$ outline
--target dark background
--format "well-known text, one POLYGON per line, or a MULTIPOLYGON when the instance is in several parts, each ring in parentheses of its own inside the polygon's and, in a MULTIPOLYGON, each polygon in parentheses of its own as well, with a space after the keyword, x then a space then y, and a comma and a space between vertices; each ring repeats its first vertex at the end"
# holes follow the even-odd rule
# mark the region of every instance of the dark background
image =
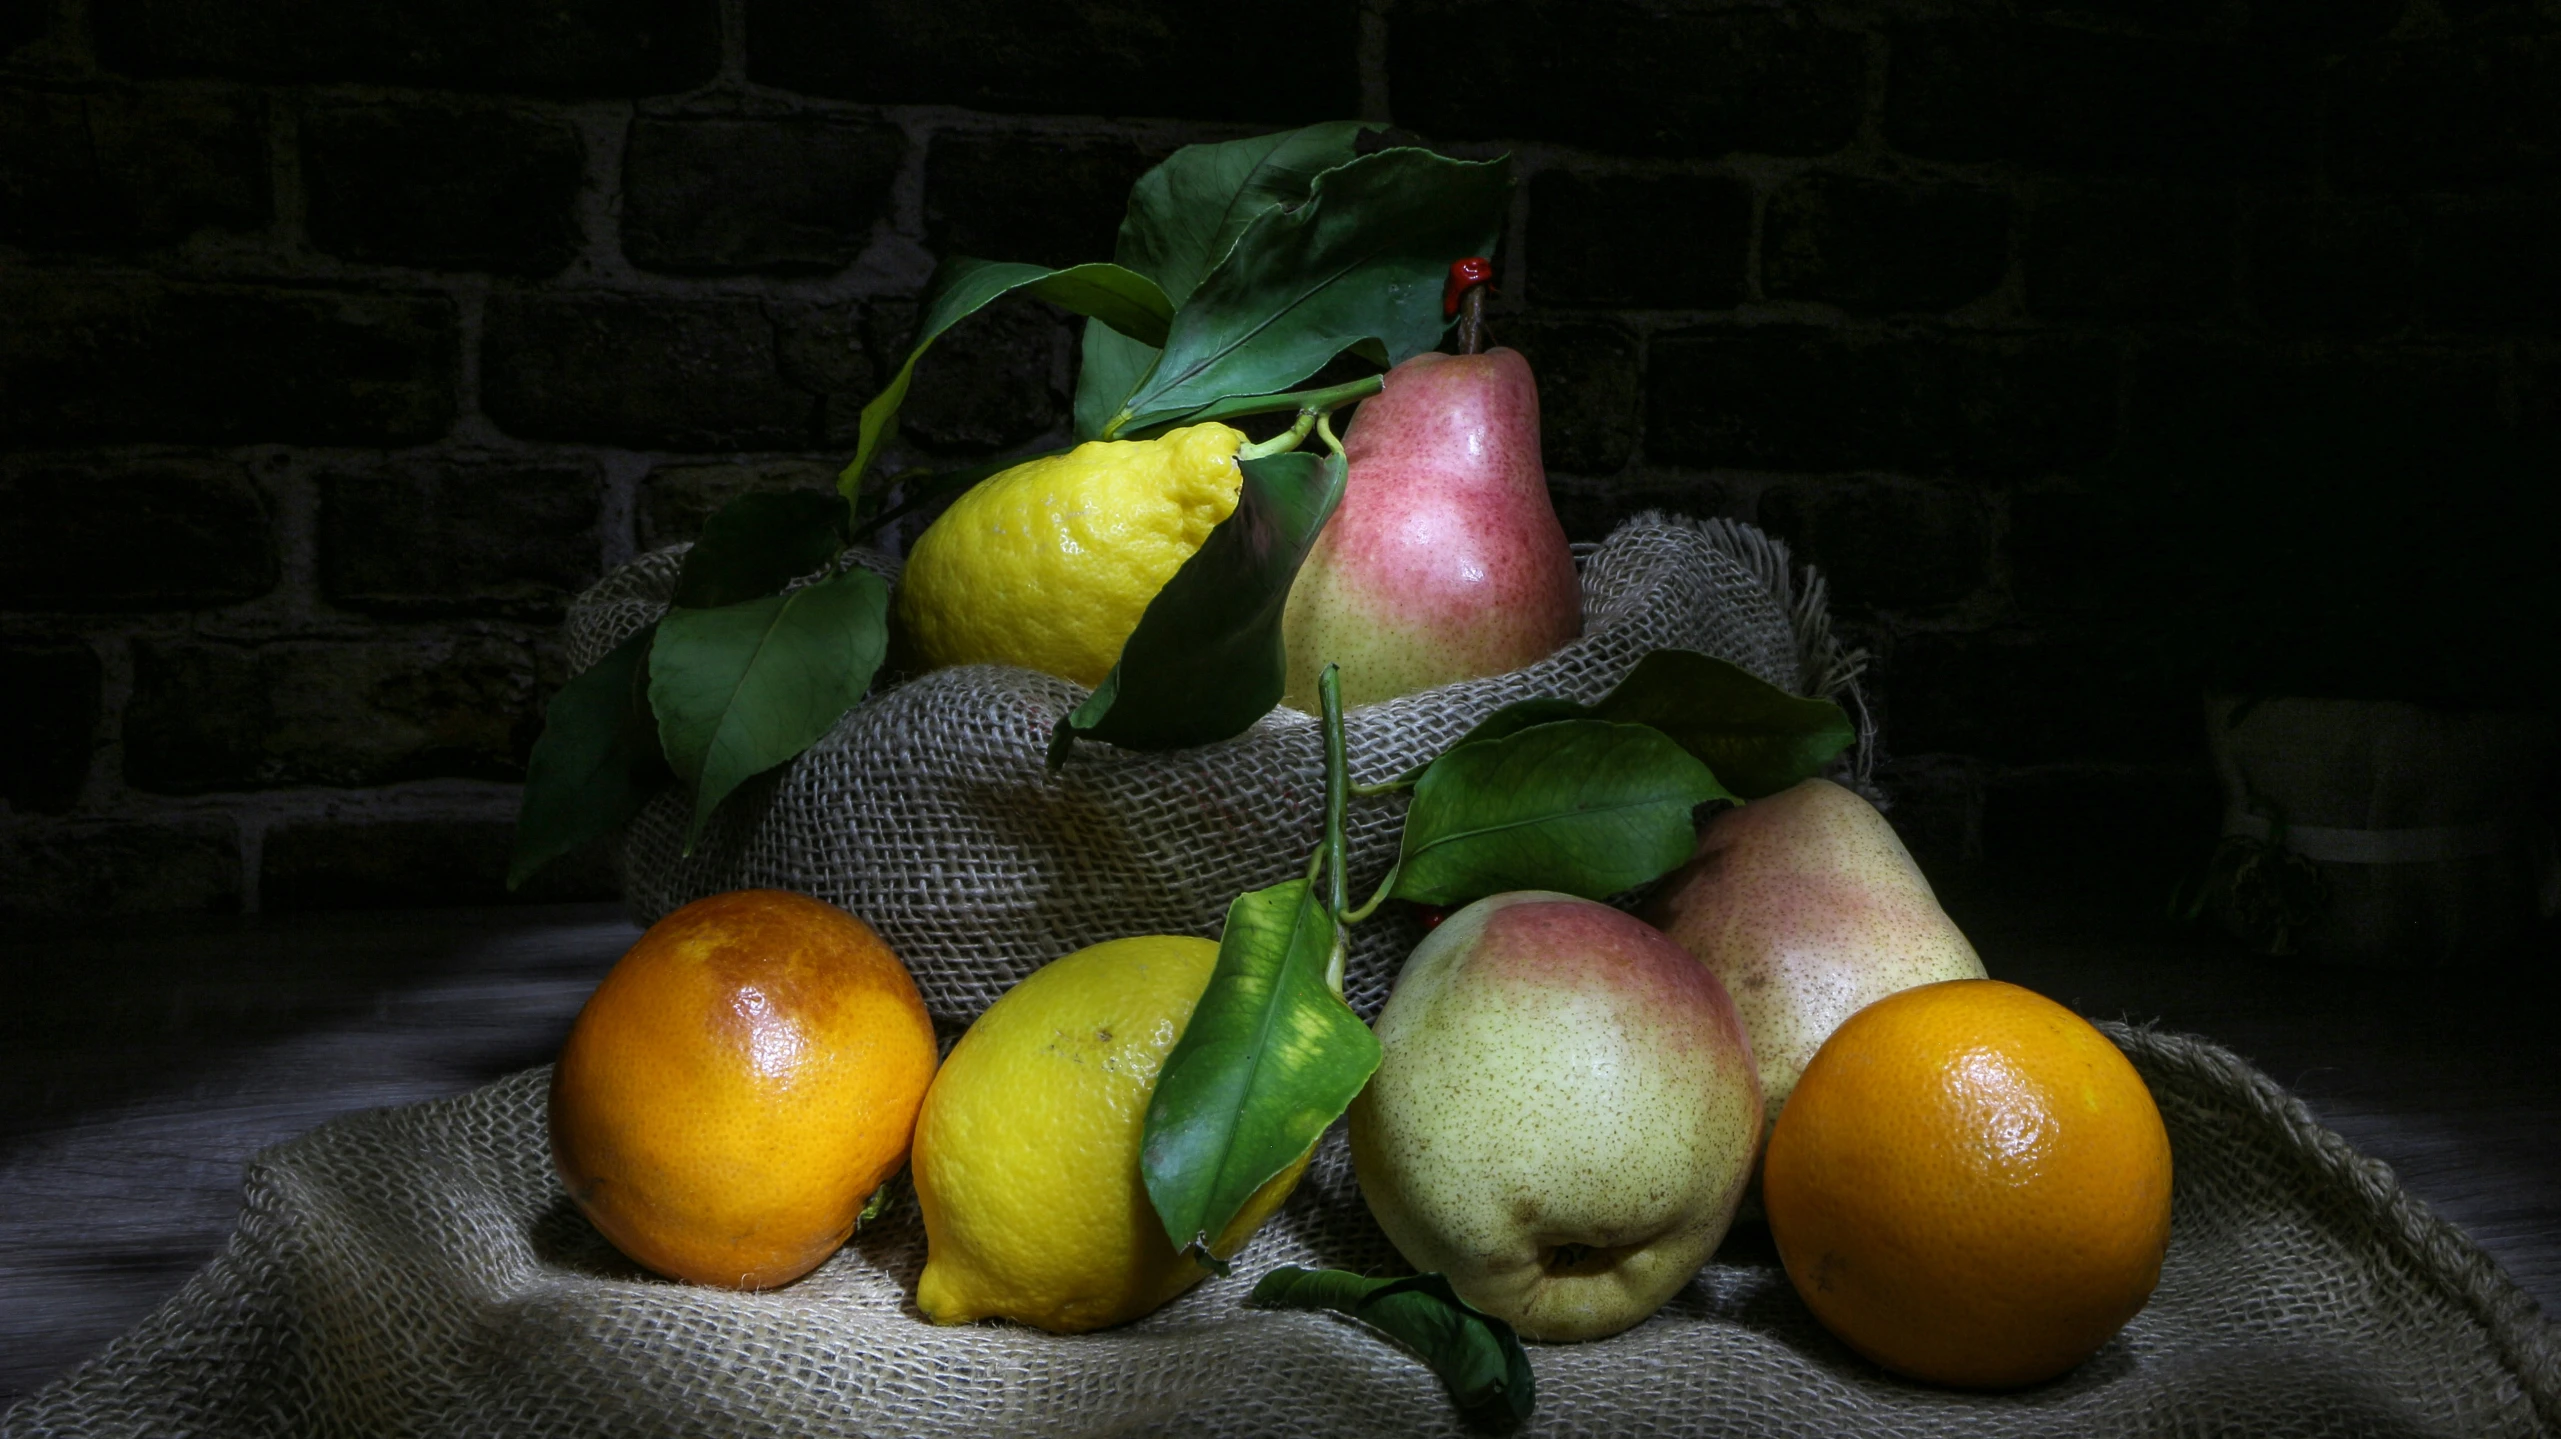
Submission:
MULTIPOLYGON (((2210 845, 2217 803, 2198 738, 2205 687, 2549 707, 2556 689, 2555 442, 2561 412, 2561 6, 2469 0, 2155 0, 2142 4, 1145 3, 982 0, 0 0, 0 914, 291 909, 497 900, 522 763, 562 664, 554 630, 568 596, 746 487, 824 484, 852 450, 855 414, 899 356, 936 255, 1062 262, 1106 257, 1129 181, 1178 145, 1348 114, 1392 121, 1460 154, 1518 156, 1494 331, 1539 369, 1554 493, 1577 540, 1650 506, 1755 520, 1827 572, 1844 629, 1871 652, 1896 822, 1940 880, 2081 892, 2146 910, 2210 845)), ((975 457, 1065 432, 1075 332, 1054 312, 1022 306, 984 316, 935 349, 905 414, 917 458, 975 457)), ((535 898, 609 893, 593 862, 546 877, 535 898)))

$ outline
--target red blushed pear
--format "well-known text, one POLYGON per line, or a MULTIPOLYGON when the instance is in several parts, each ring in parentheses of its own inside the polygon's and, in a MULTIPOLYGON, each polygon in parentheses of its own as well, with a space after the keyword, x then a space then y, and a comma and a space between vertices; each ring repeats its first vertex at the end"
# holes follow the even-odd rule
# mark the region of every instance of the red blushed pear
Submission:
POLYGON ((1524 891, 1489 896, 1453 914, 1414 949, 1375 1024, 1382 1064, 1349 1111, 1349 1145, 1362 1194, 1381 1227, 1417 1270, 1444 1272, 1461 1298, 1537 1340, 1583 1340, 1614 1334, 1646 1318, 1691 1279, 1719 1244, 1734 1215, 1761 1141, 1761 1098, 1748 1036, 1716 977, 1658 931, 1611 907, 1559 893, 1524 891))
POLYGON ((1316 678, 1328 661, 1340 665, 1343 702, 1350 707, 1521 667, 1545 657, 1581 632, 1581 594, 1570 551, 1547 490, 1540 447, 1537 390, 1527 362, 1517 351, 1498 348, 1478 354, 1421 353, 1388 372, 1382 393, 1362 404, 1344 440, 1349 467, 1343 501, 1306 559, 1289 597, 1283 626, 1289 666, 1286 703, 1311 713, 1317 709, 1316 678))

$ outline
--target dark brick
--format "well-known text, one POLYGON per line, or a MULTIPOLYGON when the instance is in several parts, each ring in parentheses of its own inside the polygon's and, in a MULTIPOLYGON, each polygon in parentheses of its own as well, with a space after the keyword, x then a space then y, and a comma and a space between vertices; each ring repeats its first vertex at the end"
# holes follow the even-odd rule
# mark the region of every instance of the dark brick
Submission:
POLYGON ((1656 177, 1592 176, 1550 170, 1531 181, 1527 233, 1530 298, 1537 303, 1682 308, 1727 308, 1744 297, 1752 196, 1745 181, 1723 177, 1671 176, 1656 177))
POLYGON ((21 46, 43 37, 52 26, 54 7, 52 0, 0 0, 0 55, 5 55, 21 46))
POLYGON ((1968 185, 1914 185, 1816 173, 1784 185, 1769 198, 1763 224, 1762 289, 1770 298, 1824 301, 1859 311, 1946 310, 1981 296, 1997 286, 2008 269, 2011 201, 2000 191, 1968 185))
POLYGON ((135 648, 135 688, 124 721, 126 777, 141 789, 179 793, 298 784, 365 786, 426 777, 522 778, 522 757, 540 723, 533 658, 522 644, 485 636, 425 635, 354 642, 288 641, 256 646, 194 641, 142 641, 135 648))
POLYGON ((2554 263, 2556 247, 2561 247, 2561 200, 2539 199, 2447 205, 2428 216, 2421 229, 2420 305, 2428 326, 2465 332, 2561 336, 2561 266, 2554 263))
POLYGON ((782 373, 774 325, 760 300, 743 297, 665 299, 610 295, 504 294, 490 299, 483 340, 483 407, 492 420, 512 434, 530 438, 592 441, 681 450, 801 448, 822 442, 827 417, 825 400, 791 384, 782 373))
POLYGON ((0 830, 0 872, 9 878, 0 887, 0 914, 10 917, 87 916, 177 912, 237 913, 242 896, 240 843, 229 820, 209 819, 166 823, 86 822, 16 826, 0 830))
POLYGON ((404 615, 468 614, 556 620, 569 597, 593 582, 601 572, 602 475, 591 465, 474 464, 439 461, 396 465, 373 473, 324 475, 317 533, 321 588, 331 600, 350 607, 404 615))
POLYGON ((1014 136, 946 135, 935 139, 928 157, 924 200, 927 243, 939 257, 960 255, 1061 266, 1110 258, 1132 184, 1164 156, 1120 139, 1055 139, 1014 136))
POLYGON ((2164 343, 2146 350, 2135 360, 2131 425, 2138 441, 2160 436, 2207 445, 2228 434, 2260 432, 2277 417, 2387 415, 2406 417, 2412 426, 2442 433, 2484 432, 2504 428, 2498 405, 2499 378, 2495 362, 2481 356, 2416 352, 2353 354, 2299 358, 2240 345, 2164 343))
POLYGON ((883 380, 873 357, 873 335, 878 327, 869 308, 854 302, 796 305, 774 302, 767 307, 777 326, 777 362, 783 382, 814 395, 817 405, 816 444, 848 450, 858 442, 861 407, 877 393, 883 380))
POLYGON ((1179 0, 1068 0, 886 0, 853 6, 832 0, 748 0, 745 12, 748 79, 800 92, 876 102, 956 105, 979 110, 1232 120, 1307 121, 1338 118, 1358 111, 1358 10, 1351 0, 1241 0, 1212 6, 1179 0))
MULTIPOLYGON (((1065 424, 1070 396, 1059 381, 1061 358, 1073 342, 1074 332, 1049 307, 1012 303, 989 308, 945 334, 918 363, 910 393, 899 415, 904 436, 932 448, 980 455, 1006 450, 1065 424)), ((883 326, 894 326, 895 310, 883 309, 883 326)))
POLYGON ((1783 481, 1762 494, 1758 516, 1761 526, 1789 541, 1801 561, 1817 566, 1829 577, 1835 606, 1901 609, 1944 604, 1970 595, 1989 581, 1990 526, 1980 495, 1961 488, 1886 479, 1828 477, 1783 481))
POLYGON ((1877 766, 1874 778, 1886 797, 1882 810, 1897 835, 1944 902, 1949 888, 1971 882, 1980 864, 1981 779, 1978 766, 1941 757, 1912 760, 1888 759, 1877 766))
MULTIPOLYGON (((1983 861, 1987 878, 2002 889, 2104 906, 2136 924, 2160 924, 2174 888, 2201 871, 2219 835, 2221 801, 2216 786, 2200 761, 2139 766, 2061 766, 1995 776, 1985 788, 1982 816, 1983 861)), ((2201 719, 2191 714, 2183 726, 2192 733, 2201 729, 2201 719)))
POLYGON ((2214 316, 2225 312, 2231 301, 2233 262, 2233 205, 2228 191, 2137 180, 2124 182, 2048 183, 2031 188, 2024 225, 2023 265, 2028 305, 2036 313, 2057 318, 2137 321, 2214 316))
POLYGON ((1720 477, 1697 475, 1624 475, 1607 481, 1551 476, 1551 497, 1569 542, 1602 542, 1630 518, 1652 510, 1703 517, 1750 519, 1752 502, 1750 492, 1720 477))
POLYGON ((698 538, 705 522, 728 502, 745 494, 834 488, 842 461, 781 460, 765 462, 726 462, 658 467, 643 480, 638 503, 639 547, 646 552, 698 538))
POLYGON ((2388 45, 2351 57, 2333 73, 2329 101, 2330 175, 2341 186, 2399 188, 2469 187, 2552 175, 2561 163, 2561 35, 2498 35, 2451 41, 2388 45))
POLYGON ((322 251, 357 260, 523 275, 549 275, 568 265, 582 243, 573 210, 583 174, 584 149, 576 128, 565 120, 500 110, 427 105, 391 108, 326 106, 301 122, 302 160, 311 240, 322 251))
POLYGON ((443 434, 453 418, 457 320, 453 303, 440 297, 299 293, 238 287, 164 284, 153 279, 23 271, 0 280, 0 310, 13 320, 0 330, 0 438, 40 442, 151 440, 386 445, 418 444, 443 434))
POLYGON ((27 609, 180 609, 205 607, 254 598, 271 591, 280 576, 278 551, 265 501, 242 468, 230 462, 180 459, 65 462, 49 457, 0 474, 0 510, 12 520, 0 533, 0 603, 27 609))
POLYGON ((2269 203, 2258 212, 2248 233, 2247 290, 2259 319, 2278 331, 2339 336, 2367 336, 2400 329, 2409 317, 2415 281, 2415 260, 2411 225, 2397 209, 2369 203, 2308 200, 2269 203))
POLYGON ((1655 337, 1647 375, 1647 451, 1658 461, 1757 468, 1828 470, 1860 468, 2007 473, 2039 470, 2093 457, 2111 447, 2115 432, 2116 357, 2109 343, 2062 336, 1930 336, 1893 338, 1805 326, 1694 329, 1655 337))
POLYGON ((2307 118, 2315 109, 2301 69, 2255 49, 2220 44, 2103 34, 2047 24, 1924 21, 1898 25, 1891 31, 1884 122, 1887 141, 1906 153, 1945 161, 2014 160, 2065 170, 2219 175, 2291 172, 2305 165, 2309 152, 2307 118))
POLYGON ((680 272, 825 272, 843 268, 863 250, 876 223, 888 218, 890 186, 904 158, 905 138, 895 127, 811 115, 768 119, 634 119, 624 157, 622 240, 624 252, 638 266, 680 272))
POLYGON ((559 0, 542 6, 485 0, 101 0, 89 8, 102 61, 111 69, 146 75, 230 75, 262 81, 367 82, 457 90, 570 96, 656 94, 693 88, 715 77, 721 52, 716 0, 559 0))
POLYGON ((1494 342, 1518 349, 1529 362, 1537 379, 1544 464, 1551 470, 1597 477, 1614 473, 1625 466, 1635 448, 1640 357, 1637 337, 1619 325, 1564 318, 1502 317, 1488 328, 1494 342))
POLYGON ((11 643, 0 647, 0 690, 12 698, 0 708, 0 797, 17 810, 55 815, 74 806, 88 774, 99 719, 101 668, 95 654, 85 644, 11 643))
POLYGON ((597 852, 573 855, 537 874, 517 893, 506 891, 505 877, 513 841, 513 824, 499 820, 427 818, 388 820, 316 820, 281 823, 269 829, 263 843, 259 884, 262 909, 276 912, 364 908, 405 908, 614 898, 619 888, 597 852))
POLYGON ((2561 494, 2549 484, 2561 454, 2518 442, 2426 393, 2408 370, 2360 374, 2349 387, 2196 366, 2182 378, 2237 406, 2237 414, 2206 409, 2183 428, 2148 422, 2126 454, 2067 484, 2023 488, 2012 500, 2009 538, 2015 594, 2023 617, 2114 630, 2120 650, 2150 649, 2154 666, 2188 692, 2305 693, 2463 705, 2544 704, 2561 675, 2546 646, 2519 645, 2516 637, 2561 629, 2561 494))
POLYGON ((0 239, 41 249, 111 249, 169 244, 206 228, 248 232, 265 226, 270 214, 264 107, 256 95, 139 89, 75 93, 0 88, 0 239))
POLYGON ((1875 671, 1886 729, 1898 754, 1953 753, 2013 763, 2040 763, 2074 759, 2149 760, 2178 757, 2192 743, 2197 701, 2193 678, 2139 632, 2140 622, 2125 629, 2095 626, 2040 632, 1926 633, 1899 637, 1875 671))
POLYGON ((1710 10, 1651 6, 1630 0, 1529 0, 1425 0, 1394 6, 1389 19, 1390 86, 1399 122, 1442 137, 1557 141, 1625 155, 1707 156, 1738 152, 1797 155, 1828 153, 1848 143, 1857 129, 1867 84, 1866 37, 1765 10, 1710 10))
MULTIPOLYGON (((2249 38, 2285 52, 2325 56, 2380 40, 2397 25, 2410 6, 2409 0, 2252 0, 2241 32, 2249 38)), ((2143 0, 2131 0, 2139 8, 2143 0)))

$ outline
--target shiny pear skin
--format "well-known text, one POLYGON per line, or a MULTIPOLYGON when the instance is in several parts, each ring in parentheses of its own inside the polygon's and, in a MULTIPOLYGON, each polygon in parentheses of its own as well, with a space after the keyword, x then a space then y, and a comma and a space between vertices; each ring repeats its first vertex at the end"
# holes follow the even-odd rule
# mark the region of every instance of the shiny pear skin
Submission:
POLYGON ((1728 992, 1751 1036, 1770 1126, 1822 1042, 1851 1014, 1890 993, 1943 980, 1986 977, 1976 950, 1940 907, 1929 884, 1886 819, 1859 794, 1814 777, 1772 796, 1715 815, 1704 828, 1693 858, 1664 882, 1645 917, 1713 970, 1728 992))
POLYGON ((1549 497, 1541 455, 1536 387, 1526 360, 1516 351, 1498 348, 1477 355, 1420 354, 1389 371, 1383 392, 1360 405, 1344 441, 1349 464, 1343 501, 1313 547, 1292 588, 1283 620, 1288 666, 1286 703, 1311 713, 1318 709, 1316 678, 1329 660, 1340 665, 1343 702, 1352 707, 1471 678, 1507 672, 1546 657, 1581 632, 1581 592, 1570 549, 1549 497))
POLYGON ((1522 891, 1487 897, 1453 914, 1413 951, 1375 1025, 1384 1058, 1350 1112, 1349 1141, 1361 1192, 1382 1228, 1416 1270, 1444 1272, 1461 1298, 1537 1340, 1588 1340, 1619 1332, 1649 1316, 1693 1277, 1726 1234, 1758 1153, 1762 1106, 1746 1031, 1715 978, 1660 933, 1616 909, 1561 893, 1522 891))

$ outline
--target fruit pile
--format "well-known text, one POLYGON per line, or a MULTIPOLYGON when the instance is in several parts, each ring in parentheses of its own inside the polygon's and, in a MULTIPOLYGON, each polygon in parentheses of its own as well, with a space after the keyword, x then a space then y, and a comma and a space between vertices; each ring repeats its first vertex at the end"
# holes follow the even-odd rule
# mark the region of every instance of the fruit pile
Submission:
POLYGON ((549 1119, 556 1167, 572 1200, 626 1255, 672 1278, 754 1290, 788 1283, 828 1260, 908 1169, 928 1242, 914 1303, 931 1323, 1007 1320, 1072 1334, 1136 1320, 1232 1262, 1289 1197, 1328 1128, 1344 1117, 1360 1195, 1414 1277, 1275 1268, 1254 1289, 1258 1303, 1342 1310, 1401 1340, 1440 1372, 1462 1407, 1525 1417, 1533 1380, 1520 1340, 1595 1340, 1644 1322, 1707 1265, 1740 1213, 1760 1213, 1807 1308, 1856 1352, 1913 1379, 1985 1389, 2035 1384, 2088 1358, 2146 1303, 2169 1239, 2167 1132, 2139 1076, 2104 1036, 2057 1004, 1989 978, 1878 811, 1821 775, 1854 737, 1843 713, 1699 652, 1656 650, 1593 703, 1539 697, 1504 707, 1410 773, 1353 783, 1342 709, 1537 662, 1580 632, 1580 586, 1540 468, 1536 384, 1520 354, 1484 347, 1484 283, 1508 172, 1401 148, 1362 153, 1358 125, 1180 151, 1137 187, 1118 263, 1053 270, 958 260, 937 281, 918 346, 998 296, 1022 290, 1091 314, 1074 446, 1006 464, 867 487, 915 360, 869 410, 843 496, 751 497, 723 512, 685 562, 673 610, 564 690, 536 758, 519 839, 520 874, 623 819, 658 784, 689 786, 696 830, 743 778, 792 757, 892 666, 1023 665, 1091 689, 1053 733, 1053 768, 1085 741, 1165 749, 1231 737, 1283 701, 1320 716, 1327 747, 1322 834, 1303 869, 1235 897, 1218 938, 1138 934, 1057 957, 984 1010, 942 1060, 918 990, 879 933, 832 905, 775 890, 713 895, 653 925, 590 999, 555 1067, 549 1119), (1347 933, 1390 903, 1441 915, 1371 1024, 1342 1000, 1347 933), (862 525, 945 498, 894 589, 836 556, 862 525), (1344 836, 1354 806, 1402 806, 1397 860, 1355 905, 1344 836), (1288 392, 1348 356, 1380 374, 1288 392), (1227 421, 1294 416, 1261 440, 1227 421))

